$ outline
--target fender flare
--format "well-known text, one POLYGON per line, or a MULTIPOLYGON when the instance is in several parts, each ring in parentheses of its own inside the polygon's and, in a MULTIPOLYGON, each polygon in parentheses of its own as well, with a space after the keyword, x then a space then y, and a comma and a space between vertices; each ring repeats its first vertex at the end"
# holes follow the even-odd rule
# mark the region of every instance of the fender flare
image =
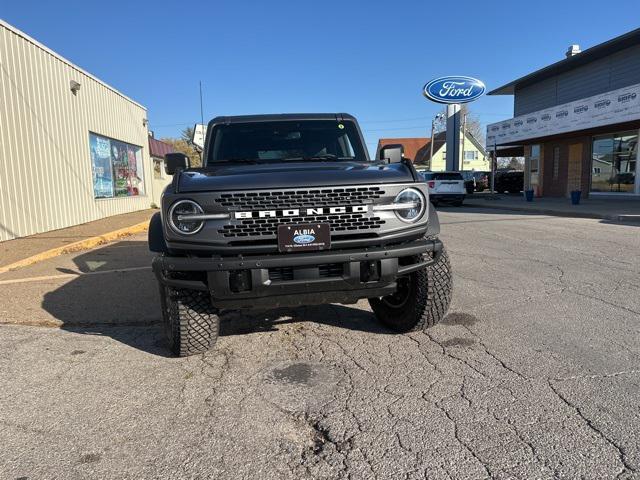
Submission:
POLYGON ((430 202, 428 209, 428 219, 427 230, 426 235, 430 237, 433 236, 438 236, 440 232, 440 227, 439 218, 436 210, 434 206, 430 202))
POLYGON ((157 212, 151 217, 148 232, 148 245, 150 251, 158 253, 169 253, 169 251, 164 236, 162 221, 160 212, 157 212))

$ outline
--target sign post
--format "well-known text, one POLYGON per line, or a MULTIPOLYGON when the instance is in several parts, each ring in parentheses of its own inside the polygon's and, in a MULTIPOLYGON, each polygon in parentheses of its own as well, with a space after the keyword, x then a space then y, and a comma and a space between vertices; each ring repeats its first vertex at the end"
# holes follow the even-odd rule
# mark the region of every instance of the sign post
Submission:
POLYGON ((446 127, 446 171, 458 171, 460 167, 460 104, 455 104, 448 104, 446 107, 446 114, 447 118, 446 127))
POLYGON ((427 83, 423 89, 423 95, 431 101, 447 105, 446 112, 447 123, 446 136, 446 169, 452 171, 460 171, 460 104, 470 102, 482 96, 486 88, 483 82, 472 77, 460 76, 447 76, 437 78, 427 83))

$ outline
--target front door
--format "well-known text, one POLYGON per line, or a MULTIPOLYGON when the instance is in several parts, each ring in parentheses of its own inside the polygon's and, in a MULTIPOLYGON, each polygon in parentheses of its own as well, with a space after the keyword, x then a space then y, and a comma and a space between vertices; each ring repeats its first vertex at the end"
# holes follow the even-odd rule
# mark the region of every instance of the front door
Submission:
POLYGON ((580 190, 582 189, 582 167, 583 147, 582 143, 569 144, 568 167, 567 190, 565 195, 569 196, 571 191, 580 190))

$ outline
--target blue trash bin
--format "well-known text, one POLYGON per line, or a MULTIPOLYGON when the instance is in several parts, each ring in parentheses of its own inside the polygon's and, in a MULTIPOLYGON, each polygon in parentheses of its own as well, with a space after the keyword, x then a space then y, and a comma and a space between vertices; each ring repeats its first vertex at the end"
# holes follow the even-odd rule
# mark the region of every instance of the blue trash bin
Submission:
POLYGON ((527 202, 532 202, 534 197, 534 190, 526 190, 525 193, 525 197, 527 202))
POLYGON ((581 191, 571 191, 571 203, 574 205, 578 205, 580 202, 581 195, 581 191))

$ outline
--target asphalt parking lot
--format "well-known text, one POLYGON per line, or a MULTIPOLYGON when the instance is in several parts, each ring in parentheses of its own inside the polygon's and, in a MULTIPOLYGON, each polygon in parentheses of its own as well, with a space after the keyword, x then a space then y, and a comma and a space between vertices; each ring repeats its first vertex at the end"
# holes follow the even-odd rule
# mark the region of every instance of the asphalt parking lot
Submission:
POLYGON ((351 306, 333 305, 240 315, 231 311, 223 316, 222 331, 216 349, 204 355, 184 359, 170 358, 162 338, 157 295, 143 235, 93 250, 64 256, 0 276, 0 321, 22 325, 0 325, 0 479, 88 478, 284 478, 476 479, 484 478, 640 478, 640 226, 452 207, 441 212, 442 234, 453 264, 455 289, 452 307, 444 323, 424 333, 396 335, 377 325, 365 302, 351 306))

